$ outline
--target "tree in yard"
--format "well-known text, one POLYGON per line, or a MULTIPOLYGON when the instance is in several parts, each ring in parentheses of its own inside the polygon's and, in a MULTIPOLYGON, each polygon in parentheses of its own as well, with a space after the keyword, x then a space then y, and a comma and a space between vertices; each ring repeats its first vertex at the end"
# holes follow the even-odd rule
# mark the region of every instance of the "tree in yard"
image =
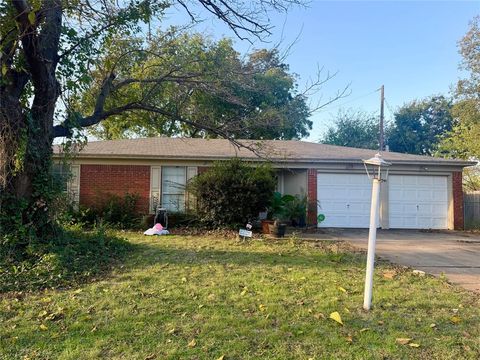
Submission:
MULTIPOLYGON (((171 126, 185 127, 229 138, 236 143, 229 127, 239 128, 236 114, 219 123, 213 123, 196 114, 194 108, 182 108, 182 101, 188 101, 188 95, 211 95, 211 100, 221 98, 229 107, 233 105, 244 106, 235 92, 221 83, 216 68, 205 70, 202 58, 191 57, 188 61, 169 62, 170 66, 146 73, 140 71, 157 66, 158 62, 176 60, 177 56, 168 45, 149 48, 146 40, 140 38, 146 24, 160 24, 164 13, 171 5, 185 10, 194 22, 198 20, 197 12, 204 11, 223 21, 240 38, 265 36, 272 30, 268 24, 267 10, 287 11, 291 5, 301 4, 301 0, 257 0, 249 3, 226 0, 166 1, 146 0, 117 2, 109 0, 86 1, 50 0, 0 0, 0 231, 4 245, 10 242, 22 242, 24 251, 32 237, 47 241, 53 229, 50 206, 55 194, 50 176, 52 144, 54 138, 72 136, 79 129, 95 125, 107 119, 135 113, 154 114, 169 120, 171 126), (173 93, 178 90, 176 102, 156 102, 156 91, 160 88, 173 93), (77 105, 86 91, 91 97, 90 106, 83 108, 77 105), (136 35, 139 40, 118 46, 119 39, 130 39, 136 35), (130 66, 134 73, 124 71, 130 66), (133 93, 137 96, 124 96, 133 93)), ((232 72, 233 83, 245 75, 232 72)))
POLYGON ((370 149, 378 149, 379 145, 379 125, 378 118, 373 114, 369 114, 365 112, 349 110, 349 111, 340 110, 334 120, 334 125, 328 128, 327 131, 320 141, 322 143, 334 145, 370 149))
MULTIPOLYGON (((135 103, 163 104, 162 108, 174 110, 181 118, 188 119, 191 123, 177 121, 167 114, 155 112, 126 112, 111 117, 91 128, 90 132, 98 138, 111 139, 137 136, 180 135, 190 137, 220 137, 223 131, 208 131, 204 129, 228 129, 229 136, 246 139, 297 139, 307 136, 313 124, 309 118, 314 109, 308 106, 306 93, 298 91, 295 75, 288 72, 288 66, 282 62, 278 50, 257 50, 249 54, 247 61, 243 61, 233 47, 231 40, 225 39, 214 42, 200 34, 161 32, 147 43, 145 51, 140 55, 136 53, 126 54, 116 68, 116 76, 124 78, 159 78, 176 67, 181 68, 183 73, 202 74, 202 81, 197 77, 182 80, 182 83, 152 83, 137 87, 129 86, 119 91, 117 96, 109 100, 109 106, 118 107, 126 102, 135 103), (160 51, 167 54, 161 57, 157 56, 160 51)), ((101 65, 118 60, 118 53, 124 53, 126 47, 138 47, 133 38, 125 38, 110 43, 101 65)), ((98 87, 92 87, 83 93, 78 102, 79 111, 88 112, 94 108, 98 87)), ((104 76, 100 71, 94 75, 100 78, 104 76)))
POLYGON ((402 106, 394 115, 394 120, 391 126, 387 130, 387 143, 391 151, 406 153, 425 155, 432 155, 436 153, 442 136, 452 129, 453 121, 451 113, 452 103, 451 101, 442 96, 434 96, 421 100, 415 100, 402 106))
POLYGON ((478 140, 480 136, 480 17, 476 16, 471 23, 469 31, 459 42, 459 49, 463 59, 461 64, 461 68, 469 73, 469 77, 458 82, 455 91, 456 102, 453 107, 452 112, 454 119, 454 124, 452 130, 444 138, 440 146, 440 152, 446 156, 464 158, 480 158, 480 146, 478 140))

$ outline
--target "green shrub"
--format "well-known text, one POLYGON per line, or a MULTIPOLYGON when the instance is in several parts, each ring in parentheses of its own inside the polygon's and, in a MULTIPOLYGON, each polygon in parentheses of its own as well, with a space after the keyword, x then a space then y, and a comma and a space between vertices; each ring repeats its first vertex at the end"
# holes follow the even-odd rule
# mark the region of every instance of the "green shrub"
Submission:
POLYGON ((200 220, 215 226, 234 226, 245 223, 258 217, 259 212, 264 211, 273 195, 276 183, 273 169, 267 164, 261 164, 255 166, 237 159, 215 163, 213 167, 191 180, 187 189, 197 198, 197 212, 200 220))
POLYGON ((70 225, 77 224, 91 229, 96 223, 101 222, 118 229, 131 229, 138 228, 141 224, 141 217, 136 209, 139 198, 138 194, 127 193, 122 197, 109 194, 104 196, 98 205, 89 207, 80 205, 77 211, 70 205, 62 219, 62 224, 70 225))

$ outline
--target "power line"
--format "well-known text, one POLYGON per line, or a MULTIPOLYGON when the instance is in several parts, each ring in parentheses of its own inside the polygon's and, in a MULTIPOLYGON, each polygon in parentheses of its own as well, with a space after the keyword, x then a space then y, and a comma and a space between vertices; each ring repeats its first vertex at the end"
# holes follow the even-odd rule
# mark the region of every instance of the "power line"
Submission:
POLYGON ((393 118, 395 114, 395 111, 394 111, 392 106, 388 103, 387 99, 385 97, 385 103, 387 107, 387 108, 391 114, 392 116, 393 118))
POLYGON ((318 111, 319 112, 323 112, 329 110, 333 110, 344 106, 353 102, 371 95, 379 91, 379 89, 377 89, 373 91, 362 95, 352 99, 339 105, 337 105, 333 107, 327 107, 318 111))

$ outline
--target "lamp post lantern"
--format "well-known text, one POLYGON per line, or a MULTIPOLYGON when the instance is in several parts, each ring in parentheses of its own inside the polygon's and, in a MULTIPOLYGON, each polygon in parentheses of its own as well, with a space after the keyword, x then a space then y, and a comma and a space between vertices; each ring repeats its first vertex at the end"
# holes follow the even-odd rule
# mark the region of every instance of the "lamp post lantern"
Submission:
POLYGON ((368 311, 371 307, 373 284, 374 265, 377 225, 377 221, 379 210, 380 183, 387 180, 388 174, 388 167, 392 164, 382 159, 382 158, 378 152, 374 157, 363 161, 367 175, 372 181, 372 193, 370 217, 367 257, 366 275, 365 284, 364 301, 363 308, 368 311))

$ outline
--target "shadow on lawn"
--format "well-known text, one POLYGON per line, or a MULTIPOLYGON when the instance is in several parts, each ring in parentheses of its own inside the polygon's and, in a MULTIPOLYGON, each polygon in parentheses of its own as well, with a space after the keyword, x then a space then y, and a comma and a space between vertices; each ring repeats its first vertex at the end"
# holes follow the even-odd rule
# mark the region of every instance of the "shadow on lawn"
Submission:
MULTIPOLYGON (((336 250, 331 246, 312 247, 305 250, 298 251, 293 248, 289 249, 284 247, 280 247, 269 252, 256 249, 247 252, 248 247, 242 247, 238 250, 224 250, 198 247, 187 248, 147 244, 144 243, 135 245, 135 252, 126 264, 128 267, 153 266, 157 264, 175 264, 189 266, 215 264, 233 264, 241 266, 258 265, 277 265, 311 267, 327 267, 348 265, 351 266, 364 266, 365 258, 363 254, 346 250, 336 250)), ((277 244, 271 244, 273 249, 277 244)))
POLYGON ((60 232, 56 237, 43 244, 35 244, 29 256, 22 261, 10 262, 4 261, 0 263, 0 294, 11 291, 33 291, 48 288, 65 288, 74 287, 86 282, 95 280, 99 277, 107 275, 111 271, 115 264, 127 259, 129 255, 136 252, 137 245, 131 243, 115 235, 108 234, 102 231, 87 232, 80 230, 66 230, 60 232))

